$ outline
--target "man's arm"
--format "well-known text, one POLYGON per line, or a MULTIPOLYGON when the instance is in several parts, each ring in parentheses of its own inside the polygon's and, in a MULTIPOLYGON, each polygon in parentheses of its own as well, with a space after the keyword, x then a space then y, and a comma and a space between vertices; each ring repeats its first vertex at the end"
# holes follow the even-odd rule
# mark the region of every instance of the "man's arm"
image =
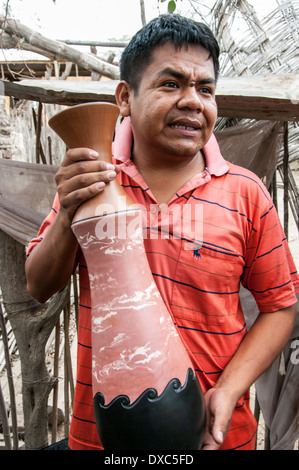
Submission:
POLYGON ((27 289, 31 296, 42 303, 46 302, 52 295, 62 289, 67 283, 74 269, 76 254, 78 247, 77 241, 67 220, 65 220, 62 214, 58 212, 49 228, 47 233, 42 241, 35 247, 27 258, 25 266, 27 282, 27 289))
POLYGON ((116 177, 115 166, 97 159, 98 154, 89 149, 73 149, 68 151, 56 175, 57 188, 60 205, 59 210, 47 232, 44 238, 32 251, 26 261, 25 267, 27 280, 27 289, 31 296, 43 303, 55 293, 65 286, 73 272, 78 245, 71 228, 71 224, 75 213, 79 205, 101 192, 107 183, 116 177))
POLYGON ((217 450, 221 445, 227 432, 235 406, 238 400, 250 387, 256 380, 272 363, 280 353, 289 339, 294 323, 297 311, 296 304, 282 310, 272 313, 261 313, 243 340, 234 356, 228 364, 214 387, 205 394, 208 413, 208 427, 204 441, 203 450, 217 450))

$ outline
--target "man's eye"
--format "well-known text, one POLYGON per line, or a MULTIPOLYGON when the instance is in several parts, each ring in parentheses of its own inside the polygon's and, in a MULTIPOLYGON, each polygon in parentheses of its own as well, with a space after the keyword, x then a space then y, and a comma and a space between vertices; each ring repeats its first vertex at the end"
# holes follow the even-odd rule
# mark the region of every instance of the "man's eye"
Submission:
POLYGON ((176 88, 177 86, 177 84, 176 83, 172 81, 169 81, 163 84, 165 85, 163 86, 171 88, 176 88))
POLYGON ((212 94, 212 90, 211 89, 207 87, 204 87, 200 89, 200 93, 201 92, 205 94, 212 94))

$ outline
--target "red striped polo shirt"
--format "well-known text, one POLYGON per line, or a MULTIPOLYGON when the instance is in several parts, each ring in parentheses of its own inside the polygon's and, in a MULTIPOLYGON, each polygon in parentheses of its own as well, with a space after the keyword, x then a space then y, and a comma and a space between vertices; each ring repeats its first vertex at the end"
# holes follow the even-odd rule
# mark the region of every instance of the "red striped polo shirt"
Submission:
MULTIPOLYGON (((224 161, 214 135, 203 149, 206 162, 206 170, 196 175, 181 188, 167 205, 159 206, 147 184, 130 158, 132 143, 131 121, 127 117, 118 129, 113 148, 114 160, 122 166, 118 180, 131 199, 140 205, 144 212, 143 225, 144 243, 150 267, 157 286, 190 356, 203 390, 213 387, 229 360, 233 357, 247 330, 239 299, 240 282, 252 293, 261 312, 273 312, 296 303, 295 286, 299 287, 299 278, 275 208, 267 190, 257 176, 249 171, 224 161)), ((68 445, 73 449, 102 449, 96 429, 93 408, 91 361, 91 331, 90 296, 87 266, 82 255, 79 260, 80 294, 76 390, 68 445)), ((222 449, 254 449, 256 429, 256 424, 249 405, 249 393, 246 393, 238 402, 222 449)), ((42 240, 59 207, 59 201, 56 195, 52 211, 45 220, 36 239, 29 244, 28 253, 42 240)))

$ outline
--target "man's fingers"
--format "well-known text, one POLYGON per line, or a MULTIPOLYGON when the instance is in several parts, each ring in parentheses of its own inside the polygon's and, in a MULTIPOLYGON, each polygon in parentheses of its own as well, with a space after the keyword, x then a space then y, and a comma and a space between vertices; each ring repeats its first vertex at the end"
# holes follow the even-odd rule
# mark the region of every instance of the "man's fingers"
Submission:
POLYGON ((61 165, 66 166, 73 163, 84 160, 94 160, 98 158, 99 154, 95 151, 93 149, 85 148, 73 148, 75 149, 70 149, 67 151, 65 156, 61 165))
POLYGON ((105 182, 97 182, 86 187, 75 190, 69 193, 64 196, 64 207, 65 209, 69 208, 74 212, 76 208, 80 206, 84 202, 89 199, 95 196, 105 189, 105 182))
POLYGON ((66 211, 71 219, 76 210, 82 203, 96 195, 105 188, 106 185, 116 177, 120 170, 120 166, 100 160, 100 156, 92 150, 87 148, 75 148, 67 151, 62 164, 56 173, 55 177, 61 208, 66 211))
MULTIPOLYGON (((63 182, 63 190, 65 194, 70 193, 74 191, 82 189, 100 182, 107 184, 115 178, 117 174, 114 170, 107 170, 103 171, 87 172, 82 172, 73 176, 63 179, 65 180, 61 182, 61 186, 63 182)), ((60 183, 58 180, 58 191, 60 191, 60 183)))
POLYGON ((67 180, 62 180, 60 184, 57 185, 58 192, 60 196, 61 204, 65 209, 69 208, 73 211, 80 205, 87 200, 95 196, 104 189, 106 185, 116 177, 117 173, 111 170, 91 173, 83 173, 75 176, 67 180))
POLYGON ((83 149, 70 149, 65 156, 63 162, 55 176, 56 183, 58 188, 58 191, 67 194, 71 191, 86 187, 98 182, 103 182, 107 183, 113 179, 119 171, 119 166, 111 163, 100 160, 98 160, 91 156, 91 149, 81 148, 83 149))
POLYGON ((223 443, 228 430, 235 405, 235 401, 230 398, 229 393, 220 389, 212 388, 205 394, 205 398, 207 407, 207 428, 202 449, 205 450, 216 450, 220 448, 223 443))
MULTIPOLYGON (((104 170, 111 170, 115 169, 115 165, 109 162, 104 162, 106 161, 101 160, 101 155, 97 154, 99 153, 89 148, 75 148, 73 149, 69 149, 66 153, 64 158, 61 164, 62 167, 66 167, 75 164, 83 162, 87 162, 87 168, 88 166, 88 162, 96 161, 95 167, 99 169, 99 171, 104 170)), ((85 167, 83 164, 83 170, 85 167)))

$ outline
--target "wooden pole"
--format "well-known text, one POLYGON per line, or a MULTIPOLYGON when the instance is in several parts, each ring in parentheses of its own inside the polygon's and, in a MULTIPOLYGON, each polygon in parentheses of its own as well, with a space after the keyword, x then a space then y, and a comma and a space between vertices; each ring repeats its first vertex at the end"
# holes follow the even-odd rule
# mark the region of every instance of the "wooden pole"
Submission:
POLYGON ((13 449, 16 450, 18 449, 18 434, 17 421, 16 404, 14 386, 13 381, 12 370, 10 360, 10 356, 9 352, 8 341, 5 323, 4 317, 1 305, 0 303, 0 329, 2 333, 2 339, 4 347, 6 367, 7 373, 7 378, 9 389, 10 402, 11 410, 12 423, 13 439, 13 449))
POLYGON ((2 424, 5 447, 6 450, 12 450, 11 440, 10 436, 8 420, 6 407, 1 385, 0 383, 0 416, 2 424))
MULTIPOLYGON (((57 438, 57 423, 58 411, 57 412, 58 405, 58 392, 59 382, 58 379, 54 386, 53 393, 53 401, 52 424, 52 444, 56 442, 57 438)), ((54 377, 58 377, 59 373, 59 362, 60 340, 60 320, 58 316, 58 321, 55 328, 55 343, 54 364, 53 371, 54 377)))
MULTIPOLYGON (((68 387, 69 383, 69 375, 67 355, 66 350, 66 345, 64 348, 64 414, 65 412, 64 421, 64 426, 65 438, 68 437, 69 433, 69 413, 70 409, 69 404, 69 391, 68 387)), ((63 310, 64 318, 64 334, 65 336, 64 341, 64 345, 66 342, 66 335, 68 334, 66 326, 67 320, 67 311, 66 306, 63 310)))
POLYGON ((145 8, 144 0, 140 0, 140 4, 141 16, 142 26, 145 26, 146 25, 146 21, 145 8))
POLYGON ((284 195, 284 228, 285 234, 288 240, 288 234, 289 212, 289 178, 288 173, 289 163, 289 159, 288 136, 288 122, 284 122, 284 145, 283 168, 283 173, 284 195))
POLYGON ((36 134, 36 142, 35 147, 36 159, 36 163, 40 163, 40 156, 43 163, 44 164, 46 164, 46 158, 41 142, 40 138, 41 136, 42 107, 42 103, 40 101, 38 108, 38 116, 36 116, 36 113, 33 107, 32 109, 32 113, 34 126, 36 134))

